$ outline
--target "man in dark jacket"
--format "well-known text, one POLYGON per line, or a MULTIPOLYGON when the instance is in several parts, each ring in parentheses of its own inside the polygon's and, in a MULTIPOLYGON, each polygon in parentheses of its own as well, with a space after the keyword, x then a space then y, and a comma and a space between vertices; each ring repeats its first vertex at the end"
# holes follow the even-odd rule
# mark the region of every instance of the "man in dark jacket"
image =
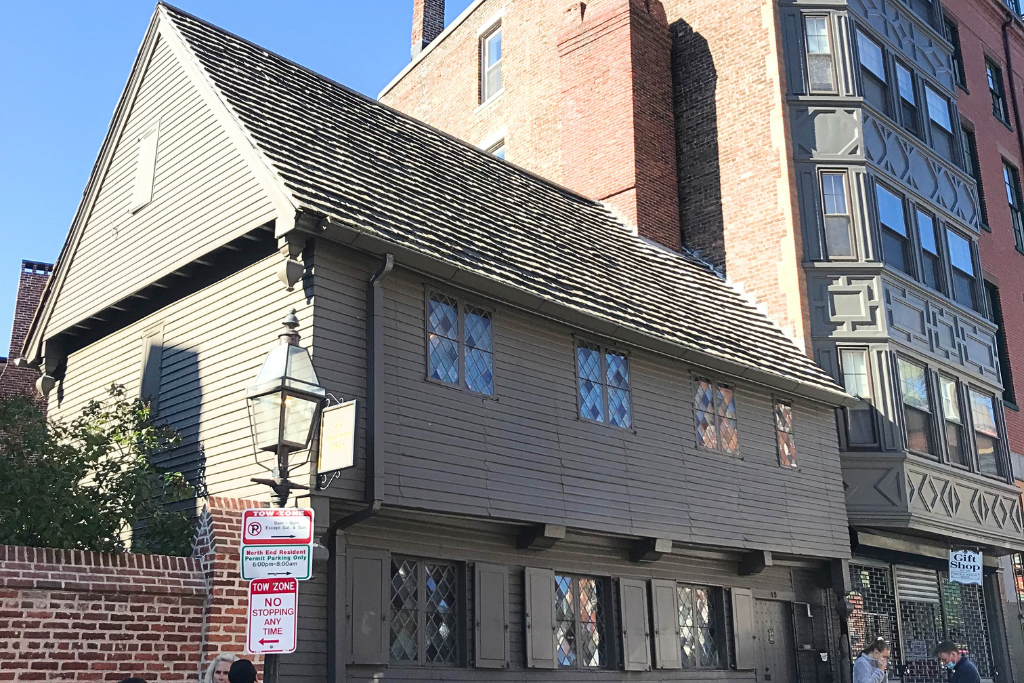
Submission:
POLYGON ((950 683, 980 683, 980 675, 975 665, 969 660, 967 656, 961 653, 958 645, 949 640, 939 643, 934 652, 944 667, 951 671, 950 683))

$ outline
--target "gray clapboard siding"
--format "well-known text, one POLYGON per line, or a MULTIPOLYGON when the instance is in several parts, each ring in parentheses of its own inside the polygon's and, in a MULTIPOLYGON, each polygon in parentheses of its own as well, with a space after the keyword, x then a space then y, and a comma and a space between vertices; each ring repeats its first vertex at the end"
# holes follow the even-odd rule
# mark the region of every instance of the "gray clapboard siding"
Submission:
MULTIPOLYGON (((661 535, 684 541, 839 557, 849 553, 833 412, 830 408, 794 399, 799 470, 779 468, 770 393, 736 381, 741 457, 698 451, 693 426, 691 371, 685 364, 639 350, 630 350, 634 431, 578 420, 572 329, 502 305, 494 306, 495 400, 425 380, 424 283, 420 277, 399 269, 386 281, 385 370, 386 503, 511 520, 566 523, 570 526, 631 535, 661 535)), ((353 395, 360 397, 358 357, 347 345, 362 349, 359 338, 364 314, 363 291, 375 264, 346 254, 341 246, 317 245, 317 335, 330 349, 320 372, 328 385, 355 383, 353 395)), ((344 476, 338 494, 352 498, 362 486, 360 471, 344 476)))
MULTIPOLYGON (((161 455, 158 463, 182 471, 192 479, 203 473, 210 494, 267 499, 267 488, 249 483, 249 479, 262 473, 253 462, 252 444, 245 402, 245 388, 250 385, 280 329, 280 321, 292 306, 297 309, 305 344, 311 343, 313 314, 301 291, 286 293, 276 275, 277 259, 271 257, 226 278, 84 348, 71 355, 61 389, 50 394, 50 412, 54 418, 76 417, 89 400, 103 398, 112 382, 124 384, 130 395, 138 395, 141 372, 142 337, 145 331, 160 321, 164 329, 160 391, 160 419, 180 430, 183 446, 161 455)), ((308 466, 295 476, 300 482, 308 472, 308 466)))
POLYGON ((274 219, 274 208, 223 129, 163 40, 159 40, 143 77, 143 81, 71 263, 51 319, 48 334, 52 335, 196 257, 254 227, 274 219), (160 123, 153 201, 132 215, 131 210, 138 136, 158 119, 160 123))
MULTIPOLYGON (((610 682, 631 681, 706 680, 755 681, 753 671, 656 670, 640 674, 615 669, 607 671, 538 670, 526 668, 524 570, 528 567, 617 579, 623 578, 644 581, 654 579, 788 594, 792 593, 822 596, 804 577, 795 584, 797 573, 783 566, 770 567, 755 577, 738 577, 735 562, 722 557, 671 554, 656 563, 644 565, 627 562, 628 542, 620 539, 572 534, 552 549, 543 552, 514 550, 516 527, 487 522, 446 519, 419 513, 390 513, 358 525, 347 532, 348 552, 385 551, 395 555, 506 567, 508 574, 509 665, 507 669, 461 668, 438 668, 393 665, 386 668, 349 665, 346 681, 372 680, 374 672, 384 671, 388 681, 446 680, 470 683, 490 681, 519 682, 606 680, 610 682)), ((474 585, 467 592, 466 623, 472 624, 476 609, 474 585)), ((618 614, 618 601, 613 590, 608 594, 610 611, 618 614)), ((610 643, 619 639, 616 628, 605 633, 610 643)))

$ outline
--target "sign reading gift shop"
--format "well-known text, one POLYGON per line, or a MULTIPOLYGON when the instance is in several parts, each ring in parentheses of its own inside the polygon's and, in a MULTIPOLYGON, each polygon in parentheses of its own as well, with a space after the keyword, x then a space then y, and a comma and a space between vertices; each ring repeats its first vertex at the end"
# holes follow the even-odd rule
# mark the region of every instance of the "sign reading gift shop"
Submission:
POLYGON ((983 572, 982 553, 968 550, 951 550, 949 558, 949 581, 954 583, 982 585, 983 572))
POLYGON ((297 642, 297 603, 298 581, 294 579, 258 579, 250 582, 247 625, 247 651, 251 654, 279 654, 295 652, 297 642))

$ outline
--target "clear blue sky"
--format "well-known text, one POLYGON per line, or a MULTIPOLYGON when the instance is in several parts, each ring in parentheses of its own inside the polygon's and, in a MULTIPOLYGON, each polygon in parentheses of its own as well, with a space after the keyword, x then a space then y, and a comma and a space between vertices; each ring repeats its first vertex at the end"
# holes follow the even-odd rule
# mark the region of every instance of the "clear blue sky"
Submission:
MULTIPOLYGON (((119 97, 156 4, 147 0, 93 0, 83 3, 64 0, 37 0, 26 2, 5 2, 0 27, 0 92, 5 93, 0 108, 0 356, 6 356, 21 260, 56 261, 119 97)), ((412 0, 178 0, 174 5, 357 90, 374 97, 409 61, 412 0)), ((448 23, 469 5, 471 0, 447 0, 448 23)))

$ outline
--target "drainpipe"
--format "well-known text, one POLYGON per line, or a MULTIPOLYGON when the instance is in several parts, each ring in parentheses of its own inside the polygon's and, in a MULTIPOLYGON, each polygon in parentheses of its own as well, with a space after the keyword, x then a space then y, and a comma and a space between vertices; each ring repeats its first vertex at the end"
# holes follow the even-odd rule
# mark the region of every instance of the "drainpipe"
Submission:
POLYGON ((366 507, 334 522, 321 536, 321 543, 328 548, 328 623, 327 656, 328 680, 342 680, 344 676, 344 663, 341 657, 341 645, 339 635, 344 623, 344 598, 338 579, 340 572, 337 537, 338 533, 377 515, 381 509, 383 493, 384 455, 382 431, 384 363, 383 330, 384 281, 394 269, 394 256, 388 253, 382 266, 370 280, 366 293, 366 380, 365 493, 366 507))

